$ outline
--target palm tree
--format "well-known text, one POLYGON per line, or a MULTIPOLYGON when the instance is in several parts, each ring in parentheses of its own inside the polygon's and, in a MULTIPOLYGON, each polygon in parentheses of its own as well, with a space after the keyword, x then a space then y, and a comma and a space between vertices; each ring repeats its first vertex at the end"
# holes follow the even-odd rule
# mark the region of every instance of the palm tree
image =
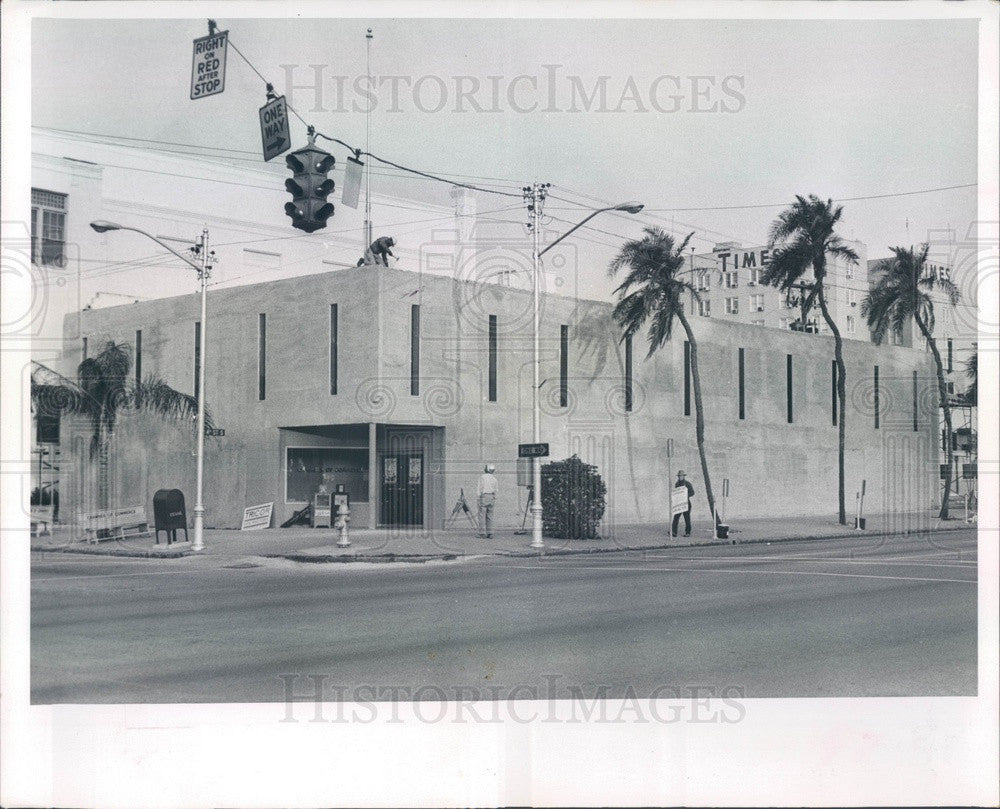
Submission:
POLYGON ((890 249, 893 255, 883 266, 883 272, 862 302, 861 313, 866 318, 876 344, 881 343, 889 329, 900 332, 912 317, 926 341, 935 362, 940 400, 946 427, 945 451, 948 459, 945 491, 939 515, 940 519, 948 519, 948 500, 952 484, 952 421, 943 363, 933 335, 934 323, 934 306, 929 293, 935 289, 941 290, 953 307, 958 302, 959 290, 953 282, 935 272, 929 272, 924 268, 930 245, 924 243, 919 249, 895 247, 890 249))
POLYGON ((857 264, 859 257, 834 231, 842 215, 842 206, 833 207, 832 200, 824 201, 812 194, 807 198, 797 195, 794 203, 779 215, 771 225, 768 246, 772 252, 770 261, 762 276, 762 282, 779 288, 786 293, 801 286, 803 276, 811 268, 814 281, 803 292, 803 330, 809 309, 818 302, 825 321, 833 335, 837 373, 838 415, 838 503, 840 524, 846 524, 845 488, 846 400, 846 370, 843 358, 843 341, 839 330, 830 313, 826 294, 827 256, 844 259, 850 264, 857 264))
MULTIPOLYGON (((132 381, 129 376, 132 365, 129 346, 109 341, 99 354, 79 363, 77 384, 39 365, 31 379, 31 401, 36 413, 53 415, 72 414, 86 416, 91 422, 90 458, 98 458, 98 508, 107 508, 109 495, 108 476, 108 451, 119 416, 126 410, 139 410, 153 413, 167 419, 193 418, 197 412, 196 397, 178 392, 161 380, 151 376, 140 382, 132 381)), ((211 426, 211 418, 206 413, 206 425, 211 426)))
POLYGON ((978 399, 978 353, 974 352, 964 363, 966 376, 969 380, 969 385, 965 392, 963 397, 966 403, 977 407, 978 399))
POLYGON ((687 336, 696 412, 696 436, 705 488, 711 514, 716 519, 715 501, 704 446, 704 414, 698 365, 697 342, 684 311, 688 293, 701 300, 690 280, 684 278, 681 268, 684 264, 683 252, 693 232, 678 247, 671 236, 658 227, 645 227, 643 238, 626 242, 609 266, 609 275, 613 276, 627 267, 629 273, 615 291, 619 298, 612 315, 623 330, 623 340, 634 335, 648 321, 649 358, 670 339, 675 318, 680 322, 687 336))

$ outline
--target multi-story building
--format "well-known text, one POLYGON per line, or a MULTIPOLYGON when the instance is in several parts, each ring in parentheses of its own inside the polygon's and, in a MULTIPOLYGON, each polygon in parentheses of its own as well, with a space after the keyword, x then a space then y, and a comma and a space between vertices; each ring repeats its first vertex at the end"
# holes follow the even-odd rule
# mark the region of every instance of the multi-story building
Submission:
MULTIPOLYGON (((800 330, 802 291, 787 293, 761 283, 761 277, 770 260, 770 250, 765 246, 743 247, 737 242, 718 243, 711 253, 693 254, 687 261, 686 272, 691 272, 699 300, 692 296, 690 311, 692 315, 720 318, 727 321, 786 330, 800 330)), ((837 257, 831 257, 828 264, 826 281, 827 301, 831 314, 844 339, 869 340, 869 334, 860 317, 860 303, 868 288, 868 267, 865 244, 858 242, 848 242, 861 258, 855 266, 837 257)), ((805 331, 822 334, 830 332, 817 305, 808 313, 805 331)), ((802 283, 809 284, 814 280, 811 271, 803 276, 802 283)))

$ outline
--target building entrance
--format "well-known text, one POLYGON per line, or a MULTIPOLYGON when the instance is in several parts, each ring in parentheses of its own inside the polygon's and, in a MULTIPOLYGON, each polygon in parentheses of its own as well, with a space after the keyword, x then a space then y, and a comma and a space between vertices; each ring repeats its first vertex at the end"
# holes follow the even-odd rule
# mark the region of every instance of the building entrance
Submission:
POLYGON ((381 488, 380 523, 384 525, 411 526, 422 526, 424 521, 423 507, 424 495, 424 456, 422 452, 408 452, 382 455, 380 459, 381 488))

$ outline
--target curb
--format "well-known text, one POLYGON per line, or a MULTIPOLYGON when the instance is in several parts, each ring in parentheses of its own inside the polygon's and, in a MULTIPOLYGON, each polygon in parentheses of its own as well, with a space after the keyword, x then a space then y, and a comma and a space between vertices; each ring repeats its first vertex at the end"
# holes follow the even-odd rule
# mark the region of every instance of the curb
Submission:
MULTIPOLYGON (((958 524, 894 532, 883 531, 873 532, 851 530, 834 534, 792 536, 748 539, 710 540, 705 542, 671 543, 631 547, 589 548, 584 547, 531 550, 497 550, 491 553, 477 551, 473 553, 407 554, 396 553, 344 555, 292 553, 255 554, 261 558, 280 559, 309 564, 362 562, 377 563, 409 562, 418 563, 435 560, 448 561, 475 556, 494 556, 510 558, 534 558, 538 557, 616 553, 637 553, 672 549, 791 542, 802 541, 807 542, 846 538, 873 539, 885 537, 943 533, 965 530, 975 530, 978 525, 959 522, 958 524)), ((175 559, 190 556, 202 556, 189 547, 174 549, 133 549, 111 548, 89 549, 72 545, 58 547, 42 546, 30 546, 32 553, 72 553, 81 555, 152 559, 157 558, 175 559)))

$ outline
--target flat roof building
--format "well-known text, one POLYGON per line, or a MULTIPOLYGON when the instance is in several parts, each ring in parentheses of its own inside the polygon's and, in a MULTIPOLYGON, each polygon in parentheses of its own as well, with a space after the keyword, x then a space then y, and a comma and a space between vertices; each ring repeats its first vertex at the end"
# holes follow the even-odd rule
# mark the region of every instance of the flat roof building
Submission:
MULTIPOLYGON (((409 526, 439 529, 463 490, 473 509, 476 480, 485 462, 495 464, 500 482, 497 511, 499 525, 520 525, 527 493, 517 486, 517 444, 532 440, 532 293, 498 284, 367 266, 209 291, 205 402, 224 437, 206 439, 206 527, 238 527, 244 507, 273 501, 276 526, 306 504, 324 478, 351 494, 353 526, 409 526)), ((609 490, 603 533, 625 523, 665 522, 671 474, 684 467, 696 489, 695 516, 708 516, 697 449, 689 354, 681 331, 649 359, 644 334, 623 342, 608 303, 543 294, 540 331, 542 436, 555 460, 575 454, 597 467, 609 490), (673 457, 666 455, 667 438, 673 439, 673 457)), ((721 498, 723 478, 731 480, 727 515, 836 514, 837 441, 832 337, 770 330, 707 318, 694 321, 706 418, 706 447, 716 495, 721 498)), ((844 346, 848 377, 847 488, 849 499, 866 479, 872 509, 923 510, 934 500, 938 414, 934 370, 923 351, 851 341, 844 346)), ((188 295, 84 311, 67 318, 68 365, 81 359, 76 329, 95 353, 107 340, 128 344, 144 370, 183 392, 194 392, 199 297, 188 295)), ((156 489, 179 488, 194 500, 194 429, 132 412, 123 415, 114 431, 109 479, 114 503, 150 503, 156 489)), ((73 417, 63 422, 63 518, 94 508, 96 469, 87 452, 90 424, 73 417)))

